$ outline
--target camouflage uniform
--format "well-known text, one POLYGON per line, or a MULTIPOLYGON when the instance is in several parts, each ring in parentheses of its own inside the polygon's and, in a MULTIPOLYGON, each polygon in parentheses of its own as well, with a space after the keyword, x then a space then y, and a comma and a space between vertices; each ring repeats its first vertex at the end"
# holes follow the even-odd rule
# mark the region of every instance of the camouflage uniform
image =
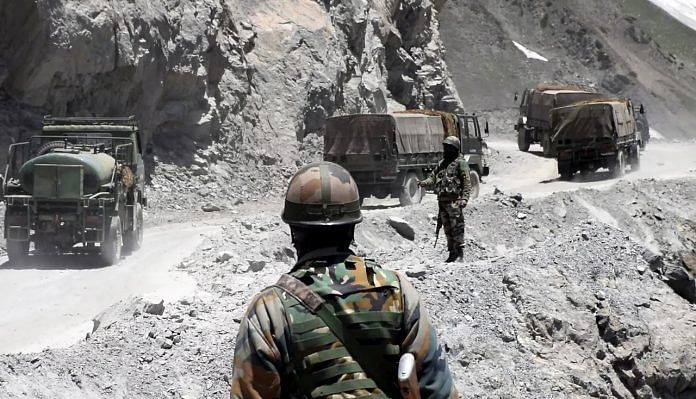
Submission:
MULTIPOLYGON (((277 287, 269 287, 259 294, 252 302, 240 326, 236 345, 231 393, 231 398, 256 398, 305 397, 335 399, 367 396, 400 398, 396 384, 382 392, 352 359, 343 346, 320 319, 311 313, 293 297, 277 287), (336 389, 337 386, 355 387, 351 390, 336 389), (314 385, 306 383, 313 378, 314 385)), ((319 250, 307 253, 290 273, 324 299, 343 323, 349 334, 375 354, 375 361, 381 361, 380 367, 396 381, 399 354, 411 352, 416 357, 421 396, 425 398, 456 398, 457 394, 434 329, 415 289, 403 276, 353 255, 329 250, 319 250)))
POLYGON ((434 187, 434 191, 438 195, 439 211, 439 216, 447 238, 448 250, 451 252, 456 250, 464 244, 464 237, 465 223, 461 208, 455 204, 457 200, 463 199, 468 201, 470 197, 471 189, 470 171, 467 163, 463 156, 460 156, 443 168, 445 160, 441 161, 439 166, 422 182, 429 187, 434 187))

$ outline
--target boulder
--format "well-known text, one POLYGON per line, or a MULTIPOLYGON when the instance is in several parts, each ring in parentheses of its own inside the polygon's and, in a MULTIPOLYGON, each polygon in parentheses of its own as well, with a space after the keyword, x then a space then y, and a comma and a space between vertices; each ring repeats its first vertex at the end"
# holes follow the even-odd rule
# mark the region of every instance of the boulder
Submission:
POLYGON ((415 231, 408 222, 403 219, 396 217, 389 217, 387 220, 388 224, 400 235, 405 238, 412 241, 415 239, 415 231))
POLYGON ((143 307, 143 311, 148 314, 157 315, 163 315, 165 308, 164 304, 164 300, 160 300, 158 303, 146 302, 144 306, 143 307))
POLYGON ((266 265, 266 261, 262 260, 247 260, 249 266, 247 270, 247 271, 252 272, 259 272, 263 270, 266 265))

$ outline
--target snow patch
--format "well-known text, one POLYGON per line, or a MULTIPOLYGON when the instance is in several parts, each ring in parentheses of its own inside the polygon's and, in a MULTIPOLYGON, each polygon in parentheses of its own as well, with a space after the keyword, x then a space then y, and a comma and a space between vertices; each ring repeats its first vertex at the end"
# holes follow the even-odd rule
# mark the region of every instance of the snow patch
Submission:
POLYGON ((650 0, 651 3, 661 8, 680 22, 694 30, 696 30, 696 1, 692 0, 650 0))
POLYGON ((532 59, 540 60, 541 61, 548 62, 548 59, 544 57, 538 53, 527 48, 519 43, 515 41, 513 41, 513 43, 518 49, 524 53, 527 58, 532 59))

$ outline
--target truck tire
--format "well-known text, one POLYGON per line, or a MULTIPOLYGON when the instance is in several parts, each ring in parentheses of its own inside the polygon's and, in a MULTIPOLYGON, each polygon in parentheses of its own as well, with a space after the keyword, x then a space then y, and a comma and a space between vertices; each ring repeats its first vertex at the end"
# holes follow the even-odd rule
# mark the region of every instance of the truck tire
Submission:
POLYGON ((613 164, 613 168, 610 168, 611 172, 614 177, 621 177, 625 175, 626 162, 626 158, 625 151, 621 149, 617 151, 616 157, 613 164))
POLYGON ((631 151, 630 149, 631 154, 629 158, 630 165, 631 169, 631 172, 635 172, 639 170, 640 168, 640 148, 638 144, 635 144, 631 146, 631 151))
POLYGON ((518 144, 518 148, 520 151, 527 152, 529 151, 530 143, 527 136, 527 132, 525 128, 521 126, 518 130, 517 138, 518 144))
POLYGON ((423 195, 423 189, 420 187, 418 187, 418 178, 415 172, 408 172, 405 177, 404 182, 401 188, 401 192, 399 196, 399 201, 401 206, 408 206, 420 203, 422 199, 423 195))
POLYGON ((471 186, 472 187, 470 196, 469 200, 471 200, 475 199, 479 196, 480 190, 480 178, 478 172, 473 170, 470 170, 470 174, 471 186))
POLYGON ((141 204, 136 203, 134 211, 134 219, 135 227, 133 231, 130 231, 124 234, 124 249, 129 253, 139 250, 142 244, 144 231, 143 228, 143 209, 141 204))
POLYGON ((569 181, 573 179, 572 178, 574 172, 572 166, 573 165, 569 162, 558 162, 558 171, 561 177, 561 180, 565 181, 569 181))
POLYGON ((29 241, 9 241, 9 239, 6 243, 6 247, 7 253, 10 263, 17 264, 15 263, 20 263, 26 259, 29 251, 29 241))
POLYGON ((119 217, 112 217, 111 224, 109 229, 106 233, 104 239, 101 243, 101 251, 100 255, 102 259, 107 266, 111 266, 117 264, 121 258, 123 243, 123 238, 121 222, 119 217))

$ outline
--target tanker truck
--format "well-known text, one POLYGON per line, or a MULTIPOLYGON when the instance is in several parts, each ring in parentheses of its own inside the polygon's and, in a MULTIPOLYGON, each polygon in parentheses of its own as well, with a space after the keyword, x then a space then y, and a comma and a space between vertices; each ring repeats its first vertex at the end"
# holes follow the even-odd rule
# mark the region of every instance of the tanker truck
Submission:
POLYGON ((4 232, 8 257, 11 262, 22 262, 30 253, 47 255, 64 254, 98 254, 106 265, 117 264, 123 252, 135 251, 141 246, 143 238, 143 208, 147 203, 144 193, 144 169, 140 133, 135 117, 109 118, 85 117, 58 118, 44 117, 41 133, 24 142, 12 144, 9 148, 8 162, 3 181, 3 199, 6 205, 4 232))

